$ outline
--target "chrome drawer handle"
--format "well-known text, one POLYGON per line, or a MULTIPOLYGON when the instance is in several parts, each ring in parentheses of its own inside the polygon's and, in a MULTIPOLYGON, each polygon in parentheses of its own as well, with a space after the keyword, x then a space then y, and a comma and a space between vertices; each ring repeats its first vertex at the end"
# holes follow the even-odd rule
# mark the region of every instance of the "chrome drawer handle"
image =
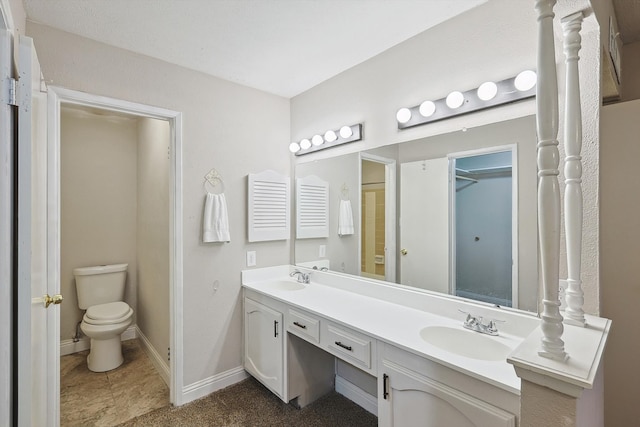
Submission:
POLYGON ((306 329, 307 327, 307 326, 296 321, 293 322, 294 325, 303 329, 306 329))
POLYGON ((341 343, 342 342, 336 341, 335 343, 336 345, 349 351, 352 351, 352 347, 341 343))

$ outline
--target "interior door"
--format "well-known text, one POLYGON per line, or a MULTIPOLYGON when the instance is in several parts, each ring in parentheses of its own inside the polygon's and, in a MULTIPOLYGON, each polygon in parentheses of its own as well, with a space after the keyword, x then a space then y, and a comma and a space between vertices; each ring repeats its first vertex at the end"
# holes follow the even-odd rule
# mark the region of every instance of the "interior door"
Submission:
POLYGON ((401 164, 401 180, 400 213, 402 226, 400 232, 400 280, 402 284, 445 293, 449 291, 449 186, 448 158, 440 158, 406 163, 401 164))
MULTIPOLYGON (((18 58, 18 86, 17 209, 17 251, 18 265, 17 276, 18 320, 17 359, 18 377, 18 425, 56 426, 59 422, 59 344, 58 308, 46 308, 45 302, 50 292, 54 297, 54 306, 62 301, 48 287, 47 250, 47 111, 46 90, 41 82, 40 67, 31 38, 20 36, 18 58)), ((55 286, 57 281, 50 282, 55 286)))

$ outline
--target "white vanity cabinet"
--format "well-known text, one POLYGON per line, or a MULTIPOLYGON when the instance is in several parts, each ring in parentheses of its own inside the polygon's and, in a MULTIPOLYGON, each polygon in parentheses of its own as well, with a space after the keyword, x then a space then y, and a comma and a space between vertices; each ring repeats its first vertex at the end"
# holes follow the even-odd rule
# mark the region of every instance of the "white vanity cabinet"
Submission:
POLYGON ((278 396, 283 398, 284 386, 283 332, 283 314, 267 306, 248 298, 244 298, 244 368, 278 396))
POLYGON ((489 399, 497 403, 518 405, 518 396, 511 396, 511 402, 504 402, 505 397, 508 401, 510 397, 503 395, 503 391, 488 386, 484 394, 476 394, 483 391, 482 385, 470 378, 458 375, 445 367, 437 365, 430 361, 386 345, 379 365, 378 386, 378 426, 411 426, 436 427, 445 426, 468 427, 516 427, 516 416, 511 413, 478 398, 489 399), (468 388, 467 392, 459 390, 468 388))

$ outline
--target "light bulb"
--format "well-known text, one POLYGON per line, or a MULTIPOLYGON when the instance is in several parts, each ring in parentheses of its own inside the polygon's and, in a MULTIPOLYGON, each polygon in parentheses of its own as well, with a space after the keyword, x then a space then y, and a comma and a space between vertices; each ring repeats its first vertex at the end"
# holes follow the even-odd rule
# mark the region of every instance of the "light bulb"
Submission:
POLYGON ((350 126, 342 126, 340 129, 339 133, 342 138, 345 139, 351 137, 353 134, 353 132, 350 126))
POLYGON ((396 115, 397 121, 400 123, 404 124, 408 122, 411 118, 412 115, 410 110, 407 108, 402 108, 400 109, 399 109, 396 115))
POLYGON ((464 101, 464 97, 462 93, 458 91, 453 91, 447 96, 446 100, 446 104, 449 108, 454 109, 458 108, 462 105, 464 101))
POLYGON ((431 101, 425 101, 420 105, 419 110, 420 114, 424 117, 429 117, 434 114, 436 108, 435 104, 431 101))
POLYGON ((300 151, 301 148, 299 144, 295 142, 292 142, 289 146, 289 148, 290 152, 295 153, 299 151, 300 151))
POLYGON ((310 140, 305 138, 299 144, 302 149, 309 149, 311 146, 311 142, 310 140))
POLYGON ((533 88, 536 84, 537 76, 535 72, 531 70, 525 70, 518 74, 515 79, 514 84, 517 90, 522 91, 527 91, 533 88))
POLYGON ((335 141, 337 138, 337 137, 336 133, 332 130, 328 130, 324 135, 324 139, 328 142, 330 143, 335 141))
POLYGON ((477 90, 477 94, 480 99, 484 101, 488 101, 494 98, 497 94, 497 85, 493 82, 489 81, 480 85, 477 90))
POLYGON ((323 144, 324 142, 323 137, 317 134, 313 136, 311 141, 314 146, 318 146, 323 144))

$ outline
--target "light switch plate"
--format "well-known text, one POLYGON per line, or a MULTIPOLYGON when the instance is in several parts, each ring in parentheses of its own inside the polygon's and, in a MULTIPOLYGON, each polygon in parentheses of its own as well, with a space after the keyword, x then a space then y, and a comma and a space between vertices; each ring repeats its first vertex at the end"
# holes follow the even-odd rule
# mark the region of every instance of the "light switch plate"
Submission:
POLYGON ((320 258, 324 258, 326 255, 326 245, 320 245, 319 248, 319 256, 320 258))
POLYGON ((246 263, 247 267, 257 266, 256 265, 256 251, 247 251, 246 254, 246 263))

